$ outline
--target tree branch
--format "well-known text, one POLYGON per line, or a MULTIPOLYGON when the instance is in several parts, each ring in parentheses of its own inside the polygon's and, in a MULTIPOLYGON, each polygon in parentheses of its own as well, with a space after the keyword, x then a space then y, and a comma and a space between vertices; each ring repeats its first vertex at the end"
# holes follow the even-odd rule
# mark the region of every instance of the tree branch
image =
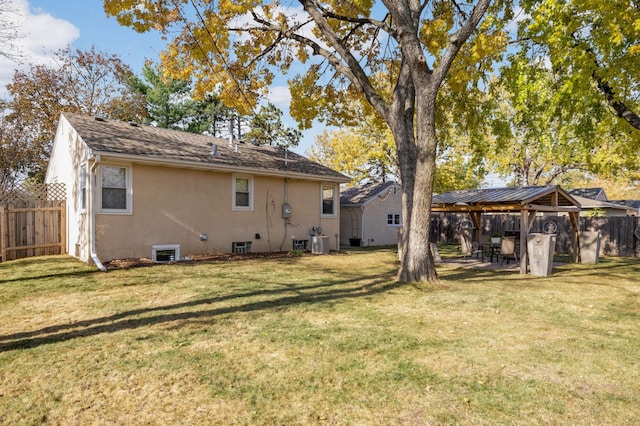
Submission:
POLYGON ((315 55, 324 56, 336 70, 350 80, 363 94, 375 109, 385 118, 388 114, 388 108, 384 100, 372 85, 366 73, 358 61, 344 44, 328 23, 322 11, 313 0, 299 0, 305 10, 313 20, 323 35, 327 38, 328 42, 335 51, 339 57, 324 49, 317 43, 296 33, 286 33, 287 37, 294 39, 312 48, 315 55))
POLYGON ((454 33, 449 42, 449 44, 438 65, 433 72, 433 84, 439 86, 443 80, 461 47, 466 42, 482 19, 492 0, 479 0, 466 21, 459 30, 454 33))
POLYGON ((595 81, 599 90, 604 96, 608 104, 615 112, 618 117, 628 122, 632 126, 640 131, 640 117, 623 102, 616 99, 615 92, 608 82, 599 76, 596 69, 592 72, 592 77, 595 81))
POLYGON ((574 42, 574 49, 582 48, 593 57, 594 68, 591 74, 591 78, 595 81, 599 91, 603 94, 607 103, 615 112, 618 117, 624 120, 636 129, 640 130, 640 117, 623 102, 617 99, 616 100, 615 91, 611 86, 598 72, 602 68, 595 53, 591 47, 581 47, 577 38, 576 38, 575 32, 570 35, 574 42))

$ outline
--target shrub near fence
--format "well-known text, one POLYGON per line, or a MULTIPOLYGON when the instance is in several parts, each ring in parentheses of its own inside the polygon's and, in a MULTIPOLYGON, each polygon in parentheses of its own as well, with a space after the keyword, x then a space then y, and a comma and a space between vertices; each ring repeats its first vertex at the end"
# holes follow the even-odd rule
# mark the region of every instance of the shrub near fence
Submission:
MULTIPOLYGON (((600 255, 617 256, 640 257, 640 218, 633 216, 623 216, 619 217, 603 217, 599 218, 581 217, 579 231, 596 231, 601 233, 602 237, 600 249, 600 255)), ((469 222, 469 216, 465 214, 451 214, 432 215, 430 241, 444 244, 459 244, 459 227, 469 222)), ((570 221, 567 216, 537 216, 530 232, 543 232, 544 226, 547 222, 553 222, 557 228, 556 254, 573 254, 572 230, 570 221)), ((520 216, 505 214, 488 214, 483 216, 481 234, 483 239, 487 239, 494 233, 507 234, 520 231, 520 216)))
POLYGON ((3 194, 0 200, 0 261, 4 261, 35 256, 61 254, 65 253, 66 231, 66 217, 65 188, 63 184, 54 184, 50 185, 26 185, 8 193, 3 194))

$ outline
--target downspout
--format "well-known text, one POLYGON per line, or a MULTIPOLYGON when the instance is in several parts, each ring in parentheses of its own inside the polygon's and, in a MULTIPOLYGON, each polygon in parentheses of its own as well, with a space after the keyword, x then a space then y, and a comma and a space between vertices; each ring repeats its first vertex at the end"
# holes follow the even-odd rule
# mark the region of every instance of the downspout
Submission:
POLYGON ((361 207, 361 214, 362 212, 361 219, 361 235, 362 233, 361 239, 362 245, 365 246, 365 207, 363 204, 361 207))
POLYGON ((89 180, 89 194, 91 201, 89 205, 90 211, 89 219, 90 247, 90 257, 98 268, 103 272, 107 272, 107 268, 101 262, 96 253, 96 247, 95 240, 96 236, 95 215, 96 206, 95 199, 95 170, 100 161, 100 156, 98 155, 95 157, 92 156, 93 162, 90 169, 89 180))

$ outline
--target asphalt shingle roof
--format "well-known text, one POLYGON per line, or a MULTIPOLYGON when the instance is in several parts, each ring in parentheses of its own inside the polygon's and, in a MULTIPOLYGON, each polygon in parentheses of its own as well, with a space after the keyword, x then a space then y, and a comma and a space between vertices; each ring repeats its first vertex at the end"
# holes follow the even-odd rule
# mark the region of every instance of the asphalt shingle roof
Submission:
POLYGON ((249 144, 238 144, 237 150, 224 139, 181 131, 134 124, 113 120, 100 120, 92 117, 71 113, 62 114, 78 133, 87 146, 95 153, 120 155, 138 157, 150 161, 162 162, 168 160, 203 166, 213 169, 240 170, 269 173, 274 172, 284 175, 316 177, 333 181, 348 182, 347 177, 329 168, 290 151, 285 152, 284 148, 269 146, 256 146, 249 144))
MULTIPOLYGON (((604 192, 603 188, 579 188, 571 189, 566 192, 573 196, 577 196, 590 199, 595 200, 604 192)), ((606 199, 601 201, 607 201, 606 199)))
POLYGON ((347 205, 361 205, 365 203, 370 199, 375 196, 394 186, 396 182, 390 181, 385 182, 375 183, 370 183, 344 188, 341 191, 340 202, 342 206, 347 205))

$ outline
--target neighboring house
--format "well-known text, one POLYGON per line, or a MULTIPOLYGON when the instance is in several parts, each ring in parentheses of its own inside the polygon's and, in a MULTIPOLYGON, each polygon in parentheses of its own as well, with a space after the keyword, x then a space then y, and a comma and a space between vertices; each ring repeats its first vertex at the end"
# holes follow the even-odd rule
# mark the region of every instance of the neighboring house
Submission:
POLYGON ((609 200, 603 188, 577 188, 566 191, 571 195, 578 200, 582 207, 583 215, 608 216, 618 216, 637 215, 640 207, 636 203, 635 207, 630 201, 630 205, 623 201, 617 201, 609 200))
POLYGON ((640 200, 610 200, 610 202, 616 204, 625 206, 631 209, 629 215, 634 216, 640 216, 640 200))
POLYGON ((397 244, 399 230, 403 221, 402 214, 402 199, 400 186, 394 182, 385 182, 381 183, 372 183, 345 188, 341 191, 340 206, 340 224, 341 246, 352 245, 373 246, 397 244))
POLYGON ((572 196, 581 206, 582 211, 581 216, 632 216, 637 214, 637 209, 624 205, 613 203, 614 202, 596 200, 574 195, 572 196))
POLYGON ((589 199, 593 200, 604 201, 609 201, 607 196, 603 188, 575 188, 577 189, 566 190, 571 196, 575 196, 589 199))
POLYGON ((60 118, 45 181, 65 183, 67 190, 67 252, 84 261, 93 261, 101 268, 102 262, 114 259, 147 257, 157 261, 177 260, 194 254, 284 251, 311 248, 311 234, 328 236, 321 240, 324 250, 339 248, 339 185, 348 181, 345 176, 301 156, 278 147, 231 144, 225 140, 208 136, 65 113, 60 118))

